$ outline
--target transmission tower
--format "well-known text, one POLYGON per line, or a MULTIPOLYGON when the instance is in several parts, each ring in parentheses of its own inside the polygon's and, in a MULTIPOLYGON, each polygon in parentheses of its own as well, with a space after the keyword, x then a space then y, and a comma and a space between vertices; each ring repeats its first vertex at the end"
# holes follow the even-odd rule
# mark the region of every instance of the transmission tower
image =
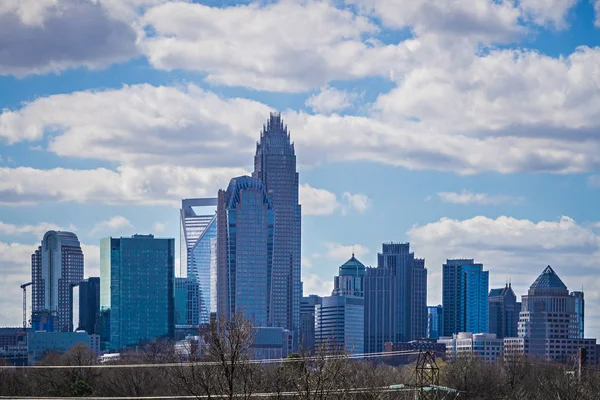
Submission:
POLYGON ((435 360, 435 356, 431 352, 427 351, 425 352, 420 352, 417 360, 415 372, 416 373, 417 395, 418 400, 439 400, 439 368, 435 360))

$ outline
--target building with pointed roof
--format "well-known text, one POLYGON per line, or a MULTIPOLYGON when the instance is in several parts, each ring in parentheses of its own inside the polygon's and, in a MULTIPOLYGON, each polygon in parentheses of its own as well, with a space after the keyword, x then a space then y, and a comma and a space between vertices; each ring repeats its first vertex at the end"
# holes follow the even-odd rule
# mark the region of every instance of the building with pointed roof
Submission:
MULTIPOLYGON (((522 309, 519 316, 518 327, 518 338, 505 338, 504 346, 506 356, 525 354, 540 356, 552 361, 568 361, 577 354, 579 348, 586 347, 588 362, 596 362, 596 339, 581 338, 580 327, 578 321, 579 314, 576 307, 577 298, 583 298, 583 292, 579 295, 569 293, 567 287, 551 267, 547 266, 530 287, 527 295, 522 296, 522 309)), ((581 309, 581 319, 584 313, 581 309)))
POLYGON ((522 304, 518 302, 515 294, 510 283, 507 283, 504 288, 491 289, 488 297, 489 333, 496 334, 497 338, 512 337, 517 337, 517 325, 522 304))

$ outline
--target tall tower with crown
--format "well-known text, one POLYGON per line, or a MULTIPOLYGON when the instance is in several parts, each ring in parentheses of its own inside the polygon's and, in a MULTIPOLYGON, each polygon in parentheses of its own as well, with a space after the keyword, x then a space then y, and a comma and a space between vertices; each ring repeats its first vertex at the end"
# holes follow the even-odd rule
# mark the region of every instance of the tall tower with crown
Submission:
POLYGON ((294 146, 290 139, 290 134, 279 113, 271 113, 267 122, 263 127, 256 149, 253 177, 259 179, 264 185, 272 201, 275 216, 274 225, 273 261, 272 274, 272 297, 270 307, 270 324, 294 331, 297 339, 300 320, 301 282, 301 209, 299 202, 299 179, 296 167, 296 158, 294 146))

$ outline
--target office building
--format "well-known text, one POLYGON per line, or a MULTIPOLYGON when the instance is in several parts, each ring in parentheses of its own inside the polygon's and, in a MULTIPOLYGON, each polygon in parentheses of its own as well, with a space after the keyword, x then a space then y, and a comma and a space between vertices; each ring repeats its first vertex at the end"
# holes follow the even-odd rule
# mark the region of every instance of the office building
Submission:
POLYGON ((488 309, 489 321, 488 325, 489 333, 496 334, 497 338, 513 337, 517 337, 517 326, 521 305, 516 299, 516 296, 509 282, 504 288, 491 289, 488 298, 488 309))
POLYGON ((427 306, 427 339, 438 339, 441 335, 443 331, 443 308, 440 304, 436 306, 427 306))
POLYGON ((175 278, 175 321, 176 327, 185 327, 198 328, 200 324, 200 314, 198 311, 201 305, 200 286, 197 279, 187 277, 189 278, 175 278))
POLYGON ((364 280, 366 273, 366 266, 356 259, 353 253, 352 257, 345 263, 339 267, 338 276, 334 277, 334 287, 332 295, 339 296, 343 296, 364 297, 364 280))
POLYGON ((216 313, 216 234, 216 214, 217 198, 199 198, 195 199, 183 199, 180 214, 180 277, 192 278, 197 280, 201 299, 197 312, 198 316, 192 318, 202 324, 210 323, 210 313, 216 313))
POLYGON ((134 235, 130 237, 113 238, 109 237, 101 240, 100 249, 101 291, 101 310, 110 310, 110 350, 116 350, 137 345, 142 342, 154 340, 161 337, 174 337, 174 301, 175 279, 174 262, 175 258, 174 239, 166 239, 156 238, 152 235, 134 235))
POLYGON ((503 339, 497 338, 495 334, 485 333, 474 334, 470 332, 461 332, 450 337, 441 337, 437 342, 446 345, 447 352, 446 354, 449 359, 454 359, 462 357, 467 357, 476 356, 487 362, 495 362, 502 357, 504 343, 503 339))
POLYGON ((74 320, 77 321, 76 329, 85 331, 91 335, 100 335, 100 277, 91 277, 78 283, 78 310, 79 318, 74 320))
POLYGON ((460 332, 488 333, 488 301, 489 271, 483 271, 483 264, 476 264, 473 259, 453 259, 443 265, 442 303, 444 311, 443 316, 444 320, 443 327, 444 336, 449 337, 460 332))
POLYGON ((570 294, 566 286, 551 267, 547 266, 530 287, 527 295, 522 295, 522 309, 520 313, 518 325, 518 338, 504 339, 510 350, 510 355, 514 355, 519 353, 540 356, 552 361, 567 361, 576 355, 579 347, 588 347, 588 357, 595 353, 596 339, 589 339, 581 338, 581 328, 578 320, 583 311, 576 308, 577 303, 582 304, 583 293, 574 295, 570 294))
POLYGON ((298 174, 296 170, 296 158, 294 146, 290 139, 290 134, 283 122, 279 113, 271 113, 267 123, 263 127, 256 149, 253 177, 261 181, 270 197, 274 214, 274 235, 276 239, 273 244, 272 284, 274 298, 271 305, 272 309, 270 313, 273 326, 282 327, 298 334, 300 321, 300 301, 302 296, 301 281, 301 209, 298 196, 299 191, 298 174))
POLYGON ((61 332, 69 332, 73 331, 72 314, 73 307, 71 295, 72 285, 80 282, 84 276, 84 256, 78 239, 75 233, 59 231, 48 231, 44 236, 40 246, 32 255, 32 320, 48 317, 53 318, 54 330, 61 332))
POLYGON ((52 353, 62 354, 67 352, 75 346, 81 344, 90 347, 90 337, 85 331, 71 332, 52 332, 36 331, 30 330, 27 334, 27 343, 28 365, 33 365, 42 360, 47 354, 52 353))
POLYGON ((446 356, 446 345, 443 343, 439 343, 434 339, 420 339, 415 341, 405 342, 386 342, 384 345, 384 350, 386 353, 395 352, 403 352, 404 354, 399 353, 392 356, 387 356, 382 359, 385 363, 392 365, 403 365, 413 363, 417 360, 419 353, 428 351, 434 354, 435 358, 442 358, 446 356))
POLYGON ((360 354, 364 353, 364 299, 359 297, 343 296, 331 296, 327 297, 323 297, 321 303, 315 306, 315 346, 324 350, 336 352, 344 351, 350 354, 360 354))
POLYGON ((585 338, 584 333, 584 310, 585 306, 584 295, 583 291, 575 291, 571 292, 571 296, 575 299, 575 310, 577 327, 578 331, 578 335, 577 337, 581 338, 585 338))
POLYGON ((316 295, 310 295, 302 298, 301 305, 300 334, 300 350, 310 353, 315 350, 315 307, 317 304, 321 304, 321 297, 316 295))
POLYGON ((410 243, 383 243, 382 252, 378 254, 378 264, 376 268, 367 268, 364 280, 365 308, 365 352, 383 352, 385 342, 406 342, 416 339, 426 338, 427 332, 427 273, 423 259, 415 258, 414 253, 410 252, 410 243))
POLYGON ((250 354, 253 359, 278 359, 285 358, 292 352, 294 336, 292 332, 283 328, 277 327, 254 327, 253 343, 250 346, 250 354))
POLYGON ((273 286, 273 252, 274 214, 271 201, 262 182, 247 175, 231 179, 226 191, 220 190, 218 194, 217 225, 217 279, 218 287, 217 312, 220 317, 229 318, 239 311, 256 326, 274 326, 272 311, 273 304, 279 301, 283 293, 273 286), (273 300, 273 294, 279 296, 273 300))

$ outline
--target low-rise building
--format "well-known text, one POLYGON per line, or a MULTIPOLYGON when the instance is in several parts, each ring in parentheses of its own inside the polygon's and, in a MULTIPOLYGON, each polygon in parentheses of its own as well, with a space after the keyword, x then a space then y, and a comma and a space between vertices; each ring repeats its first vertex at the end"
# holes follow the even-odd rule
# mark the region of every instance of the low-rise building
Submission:
POLYGON ((67 352, 76 345, 81 343, 90 347, 89 335, 85 331, 73 332, 43 332, 29 331, 27 337, 27 344, 28 364, 32 365, 42 360, 48 353, 58 353, 62 354, 67 352))
POLYGON ((465 356, 475 355, 488 362, 494 362, 501 358, 503 351, 503 340, 497 338, 495 334, 481 333, 462 332, 449 337, 442 337, 437 341, 446 345, 446 354, 448 358, 453 359, 459 358, 465 356))
POLYGON ((430 339, 422 339, 408 342, 386 342, 384 345, 385 353, 402 353, 391 355, 384 355, 382 361, 391 365, 396 365, 409 364, 417 360, 418 352, 424 351, 428 351, 432 353, 437 357, 444 358, 446 353, 446 344, 437 342, 436 340, 430 339))

